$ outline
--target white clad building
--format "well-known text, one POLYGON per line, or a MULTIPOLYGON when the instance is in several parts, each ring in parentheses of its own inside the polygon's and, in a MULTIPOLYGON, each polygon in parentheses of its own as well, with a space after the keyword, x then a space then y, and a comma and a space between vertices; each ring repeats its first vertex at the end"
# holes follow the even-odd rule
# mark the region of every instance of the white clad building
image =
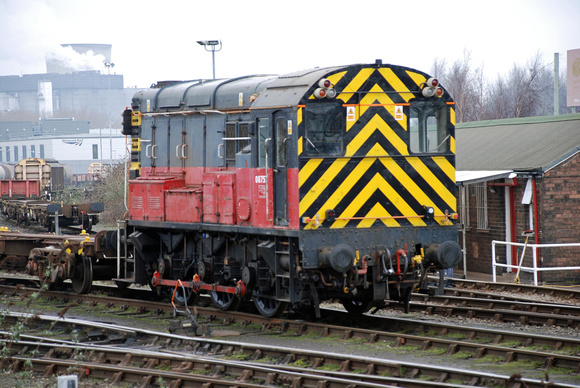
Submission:
POLYGON ((0 141, 0 164, 17 164, 20 160, 31 157, 55 159, 59 162, 70 166, 74 174, 87 174, 90 163, 99 162, 104 165, 122 163, 130 154, 130 150, 125 151, 127 138, 122 134, 120 129, 111 129, 92 129, 87 133, 71 134, 55 136, 46 135, 42 136, 0 141))

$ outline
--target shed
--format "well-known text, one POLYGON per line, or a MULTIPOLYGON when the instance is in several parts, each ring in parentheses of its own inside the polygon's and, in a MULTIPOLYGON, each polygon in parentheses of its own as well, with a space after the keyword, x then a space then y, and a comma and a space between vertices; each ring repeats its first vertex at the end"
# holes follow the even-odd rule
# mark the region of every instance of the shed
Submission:
MULTIPOLYGON (((465 249, 465 264, 470 271, 492 273, 492 241, 545 244, 580 243, 580 140, 580 113, 556 116, 495 120, 458 124, 456 128, 457 170, 456 179, 459 186, 459 210, 462 226, 459 238, 465 249)), ((537 249, 537 265, 544 268, 580 266, 580 247, 537 249)), ((539 273, 541 283, 580 283, 580 271, 547 271, 539 273)), ((497 263, 518 265, 524 251, 522 247, 502 246, 495 251, 497 263)), ((532 267, 532 250, 528 249, 523 257, 523 267, 532 267)), ((521 272, 522 280, 532 277, 530 273, 521 272)), ((516 269, 500 268, 497 272, 512 272, 516 269)))

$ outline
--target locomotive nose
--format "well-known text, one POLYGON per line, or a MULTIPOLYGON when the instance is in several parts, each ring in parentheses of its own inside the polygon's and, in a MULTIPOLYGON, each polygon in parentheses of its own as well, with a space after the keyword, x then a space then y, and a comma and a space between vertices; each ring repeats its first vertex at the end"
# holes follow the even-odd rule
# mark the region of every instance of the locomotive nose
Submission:
POLYGON ((428 264, 434 264, 437 268, 442 269, 452 268, 460 263, 462 256, 462 251, 460 246, 455 241, 446 241, 442 243, 430 245, 426 250, 425 254, 425 258, 428 264))

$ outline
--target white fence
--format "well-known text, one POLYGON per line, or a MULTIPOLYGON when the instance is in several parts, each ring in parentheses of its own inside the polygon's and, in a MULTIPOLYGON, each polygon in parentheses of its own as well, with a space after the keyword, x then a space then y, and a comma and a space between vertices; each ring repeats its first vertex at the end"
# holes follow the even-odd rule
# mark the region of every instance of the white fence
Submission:
MULTIPOLYGON (((500 267, 512 269, 519 269, 521 271, 533 273, 534 285, 538 286, 538 272, 549 271, 580 270, 580 266, 566 267, 543 267, 539 268, 537 264, 538 262, 537 252, 539 248, 570 247, 580 247, 580 243, 556 244, 526 244, 492 240, 492 270, 493 282, 496 283, 496 267, 500 267), (515 246, 527 248, 531 249, 533 254, 532 267, 526 267, 518 265, 496 263, 496 245, 515 246)), ((522 264, 520 258, 518 258, 518 263, 522 264)))

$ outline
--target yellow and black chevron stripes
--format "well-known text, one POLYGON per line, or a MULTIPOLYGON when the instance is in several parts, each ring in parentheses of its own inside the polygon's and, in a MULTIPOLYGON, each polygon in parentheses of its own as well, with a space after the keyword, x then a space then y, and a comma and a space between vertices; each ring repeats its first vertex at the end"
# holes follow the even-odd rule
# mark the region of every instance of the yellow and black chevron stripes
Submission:
MULTIPOLYGON (((433 207, 439 223, 444 221, 443 214, 456 212, 454 154, 413 156, 409 154, 408 141, 407 115, 410 102, 420 91, 420 84, 427 80, 424 75, 396 67, 365 68, 360 67, 334 74, 328 77, 339 92, 337 99, 341 100, 345 109, 352 107, 353 116, 349 118, 347 113, 346 131, 344 139, 345 154, 337 158, 301 158, 299 168, 299 211, 305 229, 324 227, 330 228, 386 226, 390 227, 427 225, 422 215, 423 206, 433 207), (335 218, 332 222, 324 219, 328 209, 334 210, 335 218)), ((454 110, 450 105, 450 121, 454 124, 454 110)), ((451 136, 451 151, 455 151, 455 142, 451 136)), ((307 105, 298 112, 302 119, 302 109, 308 109, 307 105)), ((299 154, 302 149, 299 138, 299 154)))
MULTIPOLYGON (((376 113, 368 121, 357 133, 351 133, 351 136, 347 136, 348 143, 346 147, 346 156, 353 156, 364 149, 364 156, 385 156, 384 147, 381 147, 381 144, 389 148, 394 148, 397 154, 404 155, 408 154, 407 144, 402 138, 384 119, 385 114, 376 113), (378 152, 372 152, 376 148, 378 152), (377 149, 377 145, 382 148, 377 149)), ((404 130, 402 127, 398 130, 404 130)))
POLYGON ((445 156, 425 158, 392 158, 388 157, 342 158, 333 161, 326 159, 312 159, 299 171, 300 199, 299 209, 301 217, 313 220, 308 222, 306 228, 317 228, 315 218, 323 219, 327 209, 335 209, 337 221, 327 227, 338 228, 348 225, 360 227, 370 227, 377 221, 387 226, 411 225, 416 226, 426 225, 419 212, 424 205, 433 207, 436 215, 443 215, 446 209, 449 213, 456 212, 454 186, 454 179, 450 176, 451 164, 445 156))

